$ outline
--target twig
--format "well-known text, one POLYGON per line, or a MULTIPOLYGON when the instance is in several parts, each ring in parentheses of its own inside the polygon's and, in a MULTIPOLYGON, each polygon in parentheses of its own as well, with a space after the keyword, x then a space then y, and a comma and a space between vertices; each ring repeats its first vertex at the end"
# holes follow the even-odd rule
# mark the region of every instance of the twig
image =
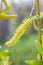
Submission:
MULTIPOLYGON (((41 27, 40 18, 38 20, 38 35, 40 44, 42 45, 42 41, 41 32, 41 27)), ((40 12, 39 5, 39 0, 36 0, 36 15, 39 15, 40 17, 40 12)), ((42 60, 42 55, 40 53, 40 60, 42 60)))

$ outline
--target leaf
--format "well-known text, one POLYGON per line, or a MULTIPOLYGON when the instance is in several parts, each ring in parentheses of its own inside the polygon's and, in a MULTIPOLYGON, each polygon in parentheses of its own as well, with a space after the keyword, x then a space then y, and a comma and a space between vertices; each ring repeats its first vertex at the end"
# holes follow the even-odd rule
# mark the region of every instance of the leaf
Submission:
POLYGON ((40 16, 42 19, 43 16, 43 12, 40 12, 40 16))
POLYGON ((37 59, 40 60, 40 53, 37 54, 37 59))
POLYGON ((0 52, 0 57, 3 56, 8 56, 12 55, 12 52, 0 52))
POLYGON ((4 14, 8 12, 10 8, 11 7, 7 7, 3 12, 4 14))
POLYGON ((32 14, 34 9, 34 6, 33 6, 30 14, 29 17, 32 18, 32 14))
POLYGON ((38 32, 38 27, 36 26, 35 21, 33 21, 33 25, 36 31, 37 30, 38 32))
MULTIPOLYGON (((33 25, 35 30, 38 31, 38 28, 36 24, 35 25, 35 21, 33 21, 33 25)), ((43 31, 43 28, 40 30, 43 31)))
POLYGON ((36 42, 36 46, 39 52, 43 55, 43 48, 39 42, 36 42))
POLYGON ((8 4, 7 0, 2 0, 2 1, 6 7, 6 8, 3 12, 3 13, 7 13, 8 12, 10 8, 8 4))
POLYGON ((42 45, 43 43, 43 35, 42 37, 42 45))
POLYGON ((28 64, 31 65, 42 65, 43 64, 43 60, 29 60, 25 62, 28 64))

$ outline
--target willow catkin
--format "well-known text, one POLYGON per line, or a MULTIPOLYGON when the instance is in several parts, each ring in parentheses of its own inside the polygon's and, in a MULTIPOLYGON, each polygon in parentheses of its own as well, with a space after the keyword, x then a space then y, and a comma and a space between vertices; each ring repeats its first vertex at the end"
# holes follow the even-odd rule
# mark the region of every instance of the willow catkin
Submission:
POLYGON ((7 19, 16 18, 18 16, 14 15, 9 15, 2 13, 0 13, 0 18, 5 19, 3 18, 7 19))
POLYGON ((5 43, 7 46, 11 46, 17 43, 21 37, 25 32, 32 22, 32 20, 33 20, 38 17, 35 17, 37 16, 33 17, 34 18, 24 20, 22 24, 17 28, 13 36, 10 40, 5 43))
POLYGON ((21 37, 25 32, 29 25, 30 25, 31 21, 32 20, 28 19, 24 21, 23 22, 16 30, 13 36, 10 40, 11 41, 9 41, 5 43, 7 46, 11 46, 14 45, 18 40, 19 42, 19 40, 21 37))

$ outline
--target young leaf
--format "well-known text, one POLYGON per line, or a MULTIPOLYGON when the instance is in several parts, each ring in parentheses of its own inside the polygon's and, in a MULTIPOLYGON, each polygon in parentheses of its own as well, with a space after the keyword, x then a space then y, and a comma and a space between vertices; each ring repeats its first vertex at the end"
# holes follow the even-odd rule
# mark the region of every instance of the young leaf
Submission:
POLYGON ((12 55, 12 52, 0 52, 0 57, 4 56, 8 56, 12 55))
POLYGON ((40 16, 42 19, 43 16, 43 12, 40 12, 40 16))
POLYGON ((43 35, 42 37, 42 45, 43 43, 43 35))
POLYGON ((30 14, 29 17, 32 18, 32 14, 34 9, 34 6, 33 6, 30 14))
POLYGON ((43 48, 39 42, 36 42, 36 46, 39 52, 43 55, 43 48))
MULTIPOLYGON (((35 23, 35 21, 33 21, 33 25, 36 31, 38 31, 38 27, 37 26, 35 23)), ((40 30, 43 31, 43 28, 40 30)))
POLYGON ((3 12, 5 15, 10 9, 10 7, 7 7, 3 12))
MULTIPOLYGON (((37 54, 37 59, 40 60, 40 53, 37 54)), ((42 57, 43 59, 43 54, 42 57)))
POLYGON ((36 31, 37 30, 38 32, 38 27, 36 26, 35 21, 33 21, 33 25, 36 31))
POLYGON ((43 64, 43 60, 29 60, 25 62, 28 64, 31 65, 42 65, 43 64))
POLYGON ((7 0, 2 0, 2 1, 6 7, 6 8, 3 12, 3 13, 7 13, 8 12, 10 8, 7 2, 7 0))

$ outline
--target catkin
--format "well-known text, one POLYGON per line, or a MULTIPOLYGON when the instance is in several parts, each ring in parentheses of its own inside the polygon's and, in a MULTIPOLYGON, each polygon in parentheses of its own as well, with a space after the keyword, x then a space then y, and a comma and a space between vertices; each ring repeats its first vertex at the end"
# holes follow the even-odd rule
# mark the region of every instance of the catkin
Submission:
POLYGON ((11 46, 15 44, 16 42, 17 44, 17 40, 18 42, 21 37, 25 32, 27 28, 28 28, 32 21, 29 19, 28 19, 24 21, 23 22, 16 30, 13 36, 10 40, 11 41, 9 41, 5 43, 7 46, 11 46))
POLYGON ((2 13, 0 13, 0 18, 1 18, 5 19, 3 18, 7 19, 16 18, 18 16, 14 15, 9 15, 2 13))
POLYGON ((11 46, 17 43, 21 37, 25 32, 32 22, 33 20, 37 18, 37 16, 32 17, 34 18, 29 19, 25 19, 22 23, 21 25, 20 23, 20 25, 16 30, 13 36, 10 40, 5 43, 7 46, 11 46))

